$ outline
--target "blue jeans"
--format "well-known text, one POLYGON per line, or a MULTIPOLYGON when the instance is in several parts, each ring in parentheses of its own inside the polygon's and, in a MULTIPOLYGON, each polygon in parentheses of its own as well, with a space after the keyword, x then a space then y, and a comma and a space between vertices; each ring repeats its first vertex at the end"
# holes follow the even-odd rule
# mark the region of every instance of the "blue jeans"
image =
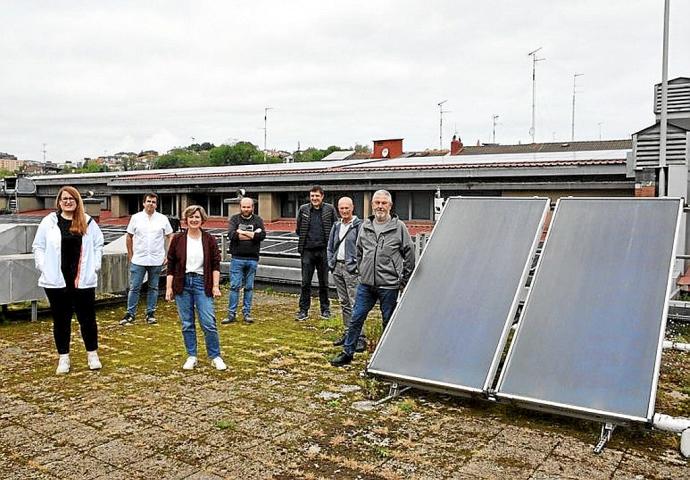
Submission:
POLYGON ((153 316, 155 312, 157 303, 159 286, 159 277, 163 266, 141 266, 132 263, 129 270, 130 274, 129 283, 129 288, 127 306, 127 313, 133 317, 135 316, 145 273, 148 273, 148 282, 147 305, 146 314, 153 316))
POLYGON ((195 311, 196 311, 204 336, 208 357, 212 359, 220 355, 219 339, 214 312, 214 298, 206 296, 204 285, 204 276, 195 274, 185 274, 183 293, 174 296, 182 326, 182 333, 185 346, 188 356, 197 356, 197 343, 195 323, 195 311))
POLYGON ((228 312, 230 316, 234 316, 237 310, 240 290, 244 284, 243 309, 243 316, 250 316, 253 296, 254 280, 259 260, 246 258, 236 258, 232 257, 230 271, 230 286, 228 312))
POLYGON ((361 333, 364 322, 368 314, 379 300, 382 317, 383 331, 385 329, 390 319, 397 304, 398 289, 387 289, 361 284, 357 288, 355 302, 351 321, 348 327, 343 347, 344 352, 350 355, 354 355, 357 341, 361 333))

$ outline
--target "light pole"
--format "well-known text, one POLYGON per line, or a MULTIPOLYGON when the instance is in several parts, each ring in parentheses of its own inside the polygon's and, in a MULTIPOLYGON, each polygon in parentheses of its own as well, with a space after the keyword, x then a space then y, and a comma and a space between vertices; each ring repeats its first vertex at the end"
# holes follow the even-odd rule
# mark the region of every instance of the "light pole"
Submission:
POLYGON ((527 54, 532 57, 533 68, 532 69, 532 100, 531 123, 531 127, 529 132, 531 137, 532 143, 535 143, 535 136, 536 132, 535 127, 535 115, 536 93, 536 62, 545 60, 545 58, 537 58, 536 53, 542 49, 542 46, 537 49, 527 54))
POLYGON ((496 144, 496 129, 497 121, 499 117, 499 115, 495 114, 493 115, 492 116, 492 143, 496 144))
POLYGON ((266 152, 267 150, 267 115, 268 111, 272 109, 272 107, 265 107, 264 110, 264 140, 264 162, 268 161, 267 160, 266 152))
POLYGON ((440 121, 439 124, 439 149, 442 150, 443 148, 443 136, 442 132, 443 126, 443 114, 445 113, 449 113, 449 111, 443 110, 443 104, 447 102, 447 100, 443 100, 443 101, 437 103, 439 110, 440 121))
POLYGON ((576 89, 576 81, 577 77, 585 75, 583 74, 575 73, 573 76, 573 84, 572 105, 572 109, 571 132, 571 141, 574 141, 575 125, 575 111, 576 89))

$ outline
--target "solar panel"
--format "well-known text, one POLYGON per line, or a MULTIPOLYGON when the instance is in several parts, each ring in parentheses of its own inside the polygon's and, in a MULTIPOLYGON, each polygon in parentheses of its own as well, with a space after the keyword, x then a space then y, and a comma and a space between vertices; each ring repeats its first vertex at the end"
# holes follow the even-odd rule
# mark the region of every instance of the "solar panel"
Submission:
POLYGON ((559 200, 519 326, 497 386, 497 398, 509 399, 529 407, 569 414, 580 417, 623 423, 630 421, 649 422, 653 416, 655 396, 675 250, 675 242, 682 206, 680 199, 571 199, 559 200))
POLYGON ((510 199, 506 198, 468 198, 456 197, 449 199, 399 304, 370 361, 367 372, 386 378, 458 393, 479 392, 487 389, 490 385, 518 304, 519 296, 541 233, 549 201, 543 198, 510 199))

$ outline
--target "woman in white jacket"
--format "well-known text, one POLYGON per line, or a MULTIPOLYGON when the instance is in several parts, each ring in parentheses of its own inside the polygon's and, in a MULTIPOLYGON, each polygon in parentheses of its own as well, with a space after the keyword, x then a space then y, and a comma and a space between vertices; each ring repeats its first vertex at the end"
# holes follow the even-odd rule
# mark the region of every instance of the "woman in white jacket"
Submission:
POLYGON ((104 241, 102 233, 96 222, 85 213, 82 199, 77 189, 68 185, 60 189, 56 198, 56 211, 44 217, 39 226, 33 244, 36 268, 41 272, 38 285, 44 288, 49 301, 53 320, 53 333, 59 356, 57 374, 69 373, 70 361, 69 354, 72 316, 75 311, 87 352, 87 362, 91 371, 102 368, 97 352, 98 344, 97 326, 95 312, 95 290, 97 283, 97 273, 101 267, 101 260, 104 241))

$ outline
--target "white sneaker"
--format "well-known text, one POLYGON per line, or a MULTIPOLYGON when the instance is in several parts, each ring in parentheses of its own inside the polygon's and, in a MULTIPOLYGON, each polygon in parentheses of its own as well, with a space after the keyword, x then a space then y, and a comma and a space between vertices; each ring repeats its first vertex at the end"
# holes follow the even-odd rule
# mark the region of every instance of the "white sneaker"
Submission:
POLYGON ((90 351, 92 352, 87 352, 87 362, 90 370, 98 370, 102 368, 102 365, 99 358, 97 351, 90 351))
POLYGON ((197 363, 197 357, 193 356, 189 356, 185 362, 182 367, 185 370, 193 370, 197 363))
POLYGON ((225 363, 222 358, 219 356, 212 359, 212 364, 217 370, 222 371, 227 369, 227 367, 225 363))
POLYGON ((69 354, 61 354, 60 353, 58 366, 56 370, 56 374, 65 374, 69 372, 70 370, 70 359, 69 354))

